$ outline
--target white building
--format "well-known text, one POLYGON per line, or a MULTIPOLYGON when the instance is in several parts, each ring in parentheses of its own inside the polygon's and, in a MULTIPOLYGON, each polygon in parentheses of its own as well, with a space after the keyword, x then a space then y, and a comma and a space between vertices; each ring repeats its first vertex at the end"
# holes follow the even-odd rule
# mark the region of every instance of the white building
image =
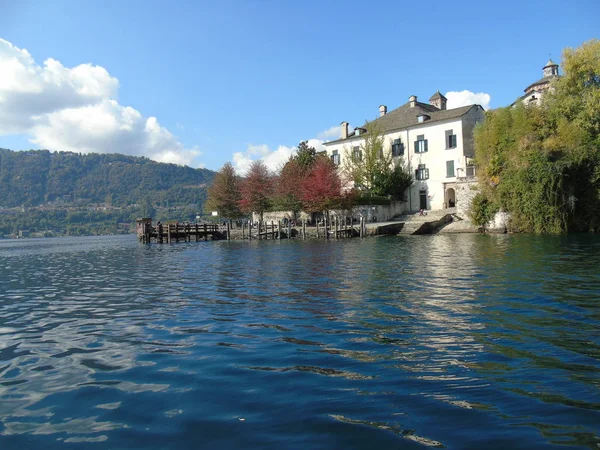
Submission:
MULTIPOLYGON (((410 96, 409 102, 388 113, 385 105, 379 106, 380 116, 372 122, 384 135, 384 150, 392 153, 395 158, 402 158, 408 169, 414 176, 414 181, 407 195, 408 210, 413 211, 424 209, 438 210, 456 205, 461 199, 457 198, 455 184, 458 178, 474 177, 474 167, 469 164, 474 156, 473 130, 476 124, 484 119, 484 109, 479 105, 472 105, 446 110, 446 98, 438 91, 430 99, 430 104, 418 102, 416 96, 410 96)), ((358 152, 364 141, 365 128, 355 128, 353 132, 348 133, 348 122, 342 122, 341 139, 324 144, 328 155, 335 164, 341 165, 346 153, 358 152)))
POLYGON ((520 101, 527 105, 532 104, 539 105, 544 94, 550 89, 553 82, 560 77, 559 72, 559 65, 555 63, 550 59, 543 68, 543 77, 539 80, 529 85, 528 87, 524 89, 525 94, 516 101, 513 105, 520 101))

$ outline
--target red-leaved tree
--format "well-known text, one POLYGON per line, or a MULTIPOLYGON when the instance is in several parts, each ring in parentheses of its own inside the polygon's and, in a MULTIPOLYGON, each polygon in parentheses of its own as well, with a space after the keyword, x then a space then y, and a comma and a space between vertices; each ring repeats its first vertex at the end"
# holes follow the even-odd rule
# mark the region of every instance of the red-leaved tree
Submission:
POLYGON ((291 157, 282 168, 278 177, 277 176, 274 203, 274 207, 281 210, 288 210, 293 212, 295 218, 296 213, 302 209, 302 204, 300 192, 300 186, 304 176, 303 170, 296 157, 291 157))
POLYGON ((274 189, 274 178, 264 163, 265 162, 259 160, 252 163, 248 172, 241 185, 241 196, 240 205, 241 209, 247 213, 255 212, 260 215, 260 220, 262 221, 264 212, 270 208, 274 189))
POLYGON ((309 173, 303 180, 301 184, 301 195, 305 211, 314 212, 323 211, 338 206, 341 199, 341 182, 338 173, 337 168, 329 158, 322 156, 316 159, 309 173))

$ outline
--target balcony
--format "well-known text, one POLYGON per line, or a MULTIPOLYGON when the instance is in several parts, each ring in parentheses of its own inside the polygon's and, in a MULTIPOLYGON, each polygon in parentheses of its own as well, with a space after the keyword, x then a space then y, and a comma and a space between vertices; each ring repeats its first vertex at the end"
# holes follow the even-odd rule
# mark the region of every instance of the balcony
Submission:
POLYGON ((476 174, 475 166, 468 166, 465 168, 457 168, 456 173, 457 171, 457 179, 466 180, 475 178, 476 174))

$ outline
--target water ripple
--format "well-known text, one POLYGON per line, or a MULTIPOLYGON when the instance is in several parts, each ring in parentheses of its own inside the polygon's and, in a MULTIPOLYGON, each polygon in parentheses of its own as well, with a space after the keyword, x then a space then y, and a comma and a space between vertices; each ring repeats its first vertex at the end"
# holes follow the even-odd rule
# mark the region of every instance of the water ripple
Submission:
POLYGON ((448 448, 598 448, 600 443, 600 273, 600 239, 596 236, 496 236, 464 235, 313 242, 303 241, 204 242, 173 245, 140 245, 131 237, 0 241, 0 448, 62 448, 65 443, 78 448, 448 448))

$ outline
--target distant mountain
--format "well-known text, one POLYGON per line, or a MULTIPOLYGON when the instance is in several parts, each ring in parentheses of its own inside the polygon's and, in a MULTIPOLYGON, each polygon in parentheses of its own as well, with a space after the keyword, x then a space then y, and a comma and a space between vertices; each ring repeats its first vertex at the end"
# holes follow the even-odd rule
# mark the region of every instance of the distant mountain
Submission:
POLYGON ((9 208, 19 206, 28 207, 57 204, 68 204, 82 206, 89 204, 106 204, 118 207, 144 203, 162 207, 195 205, 196 209, 201 210, 206 196, 206 189, 212 182, 216 172, 205 169, 198 169, 172 164, 158 163, 143 157, 135 157, 116 154, 80 154, 69 152, 51 152, 47 150, 13 151, 0 148, 0 207, 9 208))

